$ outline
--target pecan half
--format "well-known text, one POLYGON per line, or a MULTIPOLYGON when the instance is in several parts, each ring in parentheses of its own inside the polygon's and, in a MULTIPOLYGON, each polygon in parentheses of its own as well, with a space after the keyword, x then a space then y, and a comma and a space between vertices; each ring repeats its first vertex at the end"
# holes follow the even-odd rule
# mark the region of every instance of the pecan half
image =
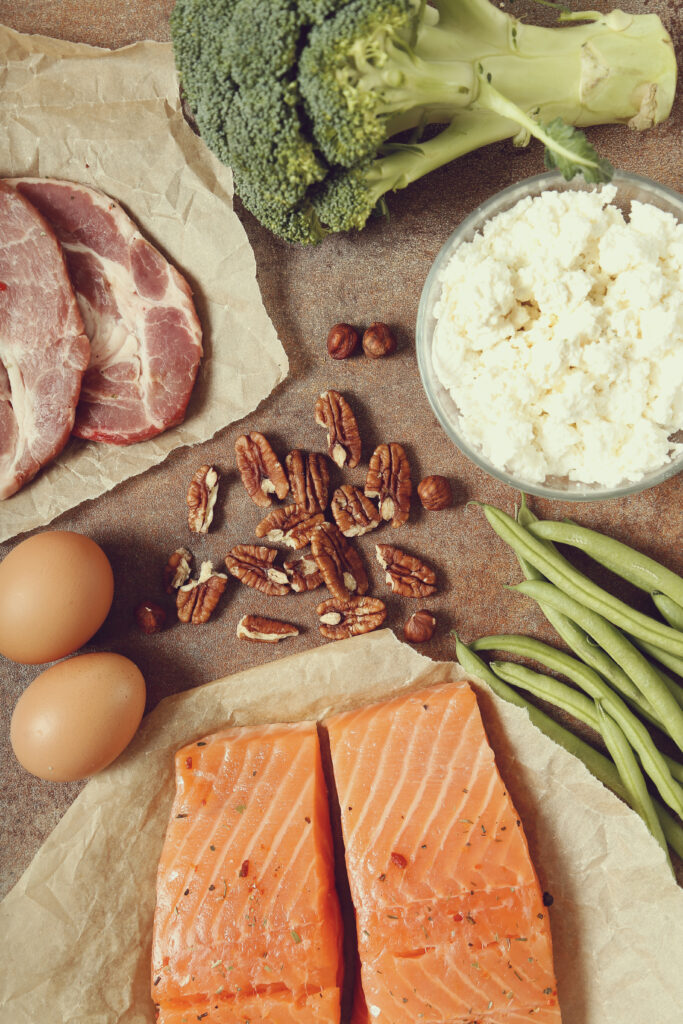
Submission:
POLYGON ((225 562, 229 572, 242 583, 259 591, 269 596, 282 596, 288 594, 290 589, 286 573, 273 565, 278 553, 276 549, 264 546, 246 545, 236 545, 226 557, 225 562))
POLYGON ((255 642, 276 643, 286 638, 299 635, 299 629, 295 626, 284 622, 255 615, 246 615, 238 623, 236 633, 237 637, 255 642))
POLYGON ((335 640, 343 639, 375 630, 383 624, 386 614, 386 606, 381 600, 370 597, 352 597, 345 601, 339 601, 333 598, 325 601, 318 605, 316 611, 319 618, 319 628, 322 635, 328 639, 335 640))
POLYGON ((381 518, 378 508, 363 492, 360 488, 349 485, 343 485, 335 491, 331 504, 331 509, 338 527, 346 537, 360 536, 376 528, 381 522, 381 518))
POLYGON ((213 519, 214 509, 217 497, 219 475, 215 467, 208 465, 202 465, 194 475, 189 487, 186 498, 188 509, 188 524, 191 531, 197 533, 207 533, 213 519))
POLYGON ((359 555, 342 534, 335 524, 325 523, 315 529, 311 539, 311 550, 327 588, 337 601, 345 601, 354 593, 362 596, 368 592, 368 577, 359 555))
POLYGON ((328 454, 340 468, 344 467, 353 468, 358 465, 361 455, 361 441, 357 422, 349 404, 343 396, 333 389, 322 393, 316 402, 315 411, 315 422, 327 429, 328 454))
POLYGON ((271 542, 283 542, 296 550, 306 547, 311 541, 312 534, 317 527, 325 522, 323 513, 318 510, 314 513, 308 512, 304 506, 296 505, 289 505, 273 509, 257 526, 255 531, 257 538, 264 538, 271 542))
POLYGON ((265 436, 259 432, 253 431, 246 435, 242 435, 236 440, 235 447, 237 466, 246 489, 253 502, 261 507, 269 507, 272 503, 271 496, 274 492, 281 501, 289 492, 289 482, 282 466, 265 436))
POLYGON ((330 475, 328 457, 321 453, 303 451, 295 448, 286 458, 286 467, 289 480, 292 501, 296 504, 303 505, 309 512, 324 511, 328 504, 330 475))
POLYGON ((284 561, 283 567, 290 582, 292 590, 298 593, 314 590, 324 582, 322 576, 314 558, 310 556, 305 556, 301 558, 284 561))
POLYGON ((178 619, 184 623, 203 624, 208 621, 216 607, 227 584, 227 575, 214 572, 212 563, 207 561, 202 563, 199 576, 179 588, 176 598, 176 603, 178 619))
POLYGON ((387 544, 377 544, 376 549, 377 560, 386 571, 386 580, 393 592, 403 596, 416 598, 428 596, 436 592, 436 576, 433 570, 418 558, 410 555, 398 548, 387 544))
POLYGON ((392 521, 392 527, 397 528, 407 521, 409 516, 412 487, 409 464, 405 451, 399 443, 380 444, 371 457, 365 486, 365 496, 379 499, 380 512, 383 519, 392 521))
POLYGON ((180 547, 171 555, 164 570, 163 579, 163 585, 167 594, 171 595, 189 579, 191 572, 192 553, 184 547, 180 547))

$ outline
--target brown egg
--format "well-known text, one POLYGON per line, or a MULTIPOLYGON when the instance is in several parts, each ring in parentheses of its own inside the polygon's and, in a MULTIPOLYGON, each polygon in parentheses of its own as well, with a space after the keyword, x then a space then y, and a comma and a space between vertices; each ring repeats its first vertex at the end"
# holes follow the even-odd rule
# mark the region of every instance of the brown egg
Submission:
POLYGON ((144 679, 136 665, 125 657, 111 653, 91 653, 77 656, 58 663, 41 673, 22 694, 12 714, 10 737, 15 755, 24 768, 40 778, 56 781, 68 781, 86 778, 108 765, 124 750, 137 730, 144 710, 146 693, 144 679))
POLYGON ((62 531, 45 531, 29 538, 15 547, 0 564, 0 653, 17 662, 35 664, 56 660, 74 652, 89 640, 102 624, 110 609, 113 597, 113 575, 110 563, 101 548, 89 538, 78 533, 62 531))

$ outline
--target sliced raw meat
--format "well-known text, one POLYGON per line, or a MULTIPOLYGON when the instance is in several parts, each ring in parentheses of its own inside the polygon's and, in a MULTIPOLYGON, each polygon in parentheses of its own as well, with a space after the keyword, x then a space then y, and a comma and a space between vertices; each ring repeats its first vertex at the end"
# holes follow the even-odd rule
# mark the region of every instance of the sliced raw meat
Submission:
POLYGON ((350 887, 356 914, 362 985, 368 1011, 357 1001, 353 1020, 414 1024, 519 1024, 524 1021, 560 1024, 548 917, 519 818, 499 776, 471 688, 466 684, 445 684, 355 712, 340 715, 326 722, 341 813, 350 887))
POLYGON ((180 750, 176 758, 176 794, 159 866, 152 957, 152 996, 159 1008, 158 1024, 207 1019, 207 1024, 242 1024, 247 1021, 281 1024, 340 1024, 341 917, 334 885, 334 863, 326 790, 315 723, 228 729, 180 750))
POLYGON ((202 354, 201 329, 188 284, 172 265, 141 235, 138 228, 117 203, 99 191, 80 184, 52 179, 21 178, 9 180, 42 214, 52 226, 63 247, 69 272, 91 344, 91 361, 84 378, 73 433, 85 439, 124 445, 150 438, 183 420, 202 354))
POLYGON ((59 244, 52 230, 30 203, 13 189, 0 182, 0 500, 11 496, 62 450, 71 432, 83 375, 89 360, 90 347, 59 244))

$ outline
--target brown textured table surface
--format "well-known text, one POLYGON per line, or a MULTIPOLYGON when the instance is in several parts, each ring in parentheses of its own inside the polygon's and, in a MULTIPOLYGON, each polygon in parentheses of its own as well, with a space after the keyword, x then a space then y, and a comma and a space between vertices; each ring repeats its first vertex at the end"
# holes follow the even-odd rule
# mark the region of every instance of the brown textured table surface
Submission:
MULTIPOLYGON (((457 503, 448 512, 426 513, 414 502, 411 522, 398 533, 382 531, 382 539, 426 556, 438 568, 439 592, 426 603, 438 617, 438 633, 422 650, 434 658, 454 657, 449 631, 455 625, 467 641, 487 632, 528 632, 552 640, 553 632, 533 604, 502 589, 521 577, 513 555, 491 532, 478 508, 465 506, 470 497, 490 501, 512 511, 516 494, 475 467, 450 444, 432 413, 420 385, 414 350, 414 327, 421 288, 434 256, 449 233, 465 215, 496 191, 543 169, 539 145, 518 151, 505 142, 468 156, 390 199, 391 221, 373 223, 360 235, 330 238, 314 249, 292 248, 275 240, 236 204, 255 252, 262 296, 290 359, 290 376, 248 420, 230 427, 199 448, 176 450, 163 464, 62 516, 50 526, 89 534, 103 546, 113 564, 117 588, 111 615, 88 649, 115 650, 137 661, 148 682, 148 709, 168 694, 321 643, 312 611, 321 593, 265 600, 249 589, 230 584, 219 613, 201 628, 176 625, 156 637, 143 637, 132 623, 132 609, 146 597, 160 598, 159 572, 169 553, 181 543, 219 563, 232 544, 250 542, 260 512, 247 499, 235 470, 234 440, 245 428, 264 431, 283 455, 293 447, 322 448, 323 434, 313 421, 314 398, 326 386, 336 387, 354 398, 366 454, 382 441, 402 440, 410 457, 415 483, 428 473, 442 473, 451 479, 457 503), (393 358, 372 362, 362 357, 343 362, 331 362, 324 349, 327 330, 338 320, 362 325, 382 319, 396 327, 400 348, 393 358), (186 529, 185 491, 194 470, 203 462, 215 463, 224 475, 215 524, 207 536, 197 540, 186 529), (277 648, 235 640, 237 619, 251 610, 291 620, 303 628, 302 636, 277 648)), ((19 694, 40 669, 0 661, 0 897, 12 886, 82 786, 41 782, 19 769, 8 740, 10 716, 19 694)), ((0 0, 0 22, 19 30, 112 47, 144 38, 168 39, 167 19, 174 0, 0 0)), ((683 569, 682 475, 648 491, 616 501, 576 505, 533 501, 540 514, 567 515, 631 543, 681 573, 683 569)), ((620 126, 593 129, 590 136, 617 167, 647 175, 679 191, 683 186, 683 103, 680 90, 669 122, 640 136, 620 126)), ((633 13, 658 12, 674 39, 680 62, 683 54, 683 3, 679 0, 623 0, 620 7, 633 13)), ((358 542, 372 577, 372 593, 387 596, 373 554, 376 533, 358 542)), ((388 624, 399 632, 410 609, 406 600, 388 597, 388 624)), ((517 1, 513 9, 535 21, 553 19, 543 8, 517 1)), ((345 475, 351 482, 362 483, 365 471, 363 465, 345 475)), ((16 543, 0 546, 0 559, 16 543)), ((611 6, 601 2, 585 5, 606 10, 611 6)))

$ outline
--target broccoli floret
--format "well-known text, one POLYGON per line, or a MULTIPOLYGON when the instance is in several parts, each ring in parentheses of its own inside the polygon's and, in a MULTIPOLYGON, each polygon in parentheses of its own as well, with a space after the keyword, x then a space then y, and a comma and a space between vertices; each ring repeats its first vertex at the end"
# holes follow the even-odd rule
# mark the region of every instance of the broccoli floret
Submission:
POLYGON ((225 49, 225 42, 230 30, 232 15, 238 0, 177 0, 170 17, 170 25, 175 61, 184 96, 191 110, 202 137, 211 150, 226 164, 230 164, 230 151, 225 129, 226 117, 234 91, 230 59, 225 49))
POLYGON ((395 144, 384 147, 384 156, 349 169, 338 169, 327 177, 324 182, 311 190, 311 198, 320 222, 330 231, 345 231, 363 228, 370 215, 381 207, 385 196, 390 192, 403 188, 428 173, 477 148, 509 137, 517 130, 506 119, 494 114, 481 115, 466 111, 456 116, 451 124, 426 141, 419 144, 395 144))
POLYGON ((417 53, 418 36, 427 28, 422 21, 422 4, 414 0, 354 0, 333 17, 312 30, 300 60, 299 81, 316 140, 328 161, 349 167, 375 154, 384 141, 405 128, 427 121, 448 122, 456 111, 472 101, 476 79, 470 61, 424 61, 417 53))

